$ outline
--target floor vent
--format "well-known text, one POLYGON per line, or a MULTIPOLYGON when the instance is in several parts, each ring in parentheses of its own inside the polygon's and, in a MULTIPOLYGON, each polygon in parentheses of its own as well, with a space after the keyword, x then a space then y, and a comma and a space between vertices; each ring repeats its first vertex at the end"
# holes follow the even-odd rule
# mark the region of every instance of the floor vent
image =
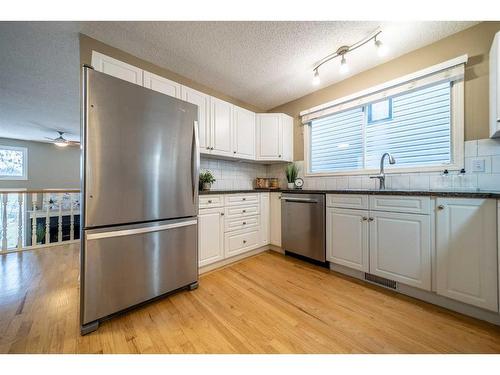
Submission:
POLYGON ((365 273, 365 280, 372 282, 385 287, 393 289, 397 289, 397 282, 392 280, 391 280, 368 273, 365 273))

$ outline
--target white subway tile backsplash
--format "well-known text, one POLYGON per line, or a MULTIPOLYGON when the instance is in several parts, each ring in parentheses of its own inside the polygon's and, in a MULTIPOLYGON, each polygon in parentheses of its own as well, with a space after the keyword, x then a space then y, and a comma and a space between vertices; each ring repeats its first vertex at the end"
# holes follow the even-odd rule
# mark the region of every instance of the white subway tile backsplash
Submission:
POLYGON ((391 177, 391 183, 390 188, 393 189, 409 190, 410 188, 410 176, 408 175, 394 175, 392 176, 391 177))
POLYGON ((500 190, 500 174, 486 174, 482 175, 477 175, 478 181, 478 188, 482 190, 500 190))
POLYGON ((482 140, 478 140, 478 156, 483 156, 500 155, 500 140, 498 139, 480 139, 482 140))
POLYGON ((351 189, 361 189, 362 187, 362 178, 359 176, 349 176, 348 179, 348 188, 351 189))
POLYGON ((430 185, 430 189, 435 190, 451 189, 453 187, 452 180, 452 176, 433 175, 429 178, 430 185))
POLYGON ((361 183, 362 189, 374 189, 378 188, 378 184, 377 179, 372 179, 368 176, 362 176, 362 181, 361 183))
POLYGON ((500 175, 500 156, 492 156, 491 159, 491 173, 499 173, 500 175))
POLYGON ((478 148, 478 141, 476 140, 472 140, 474 141, 466 141, 465 144, 464 151, 465 157, 468 157, 477 156, 478 148))
POLYGON ((349 189, 348 188, 348 177, 344 176, 340 176, 342 177, 336 177, 336 185, 337 185, 336 189, 341 190, 349 189))
POLYGON ((425 174, 411 174, 409 177, 409 189, 414 190, 429 190, 430 188, 430 176, 425 174))

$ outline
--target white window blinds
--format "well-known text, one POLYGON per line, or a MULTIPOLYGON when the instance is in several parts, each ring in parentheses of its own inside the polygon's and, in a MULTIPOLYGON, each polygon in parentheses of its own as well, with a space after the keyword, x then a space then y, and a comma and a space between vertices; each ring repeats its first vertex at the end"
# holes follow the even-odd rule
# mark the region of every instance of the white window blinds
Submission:
POLYGON ((366 168, 377 168, 380 162, 380 157, 385 152, 390 152, 396 157, 398 166, 405 166, 436 165, 451 163, 451 125, 450 82, 446 82, 394 97, 392 101, 393 107, 393 117, 389 120, 366 124, 366 168))

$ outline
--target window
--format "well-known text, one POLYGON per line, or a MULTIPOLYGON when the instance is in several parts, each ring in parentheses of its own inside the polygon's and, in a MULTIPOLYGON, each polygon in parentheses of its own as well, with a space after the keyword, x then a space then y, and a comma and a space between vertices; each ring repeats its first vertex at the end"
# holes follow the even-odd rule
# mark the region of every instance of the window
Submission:
POLYGON ((27 179, 27 149, 23 147, 18 147, 4 146, 0 145, 0 179, 5 180, 23 180, 27 179))
POLYGON ((413 172, 451 169, 461 169, 463 165, 463 64, 432 75, 427 74, 412 80, 401 81, 396 85, 374 90, 360 95, 338 100, 338 104, 333 102, 301 113, 303 122, 308 125, 305 130, 306 175, 358 174, 372 173, 378 170, 381 156, 386 152, 393 153, 397 163, 387 168, 399 172, 413 172))

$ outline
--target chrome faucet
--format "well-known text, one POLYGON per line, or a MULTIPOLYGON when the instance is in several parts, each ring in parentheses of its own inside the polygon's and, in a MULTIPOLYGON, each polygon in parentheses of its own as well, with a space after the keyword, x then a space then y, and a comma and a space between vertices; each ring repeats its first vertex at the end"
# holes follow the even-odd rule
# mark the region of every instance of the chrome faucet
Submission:
POLYGON ((385 152, 382 156, 380 162, 380 172, 378 175, 374 176, 370 176, 370 178, 375 179, 373 178, 379 179, 380 183, 380 187, 379 188, 380 190, 385 189, 385 180, 384 161, 385 157, 388 156, 390 165, 391 164, 395 164, 397 162, 396 161, 392 154, 385 152))

